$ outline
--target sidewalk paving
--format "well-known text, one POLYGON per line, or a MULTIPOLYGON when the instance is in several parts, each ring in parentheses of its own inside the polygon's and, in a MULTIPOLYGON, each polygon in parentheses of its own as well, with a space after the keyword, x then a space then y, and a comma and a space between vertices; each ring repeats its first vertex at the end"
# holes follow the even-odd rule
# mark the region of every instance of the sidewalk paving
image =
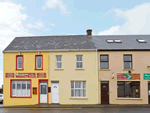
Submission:
POLYGON ((112 104, 106 105, 99 104, 95 105, 60 105, 46 104, 38 104, 34 105, 26 105, 22 106, 24 105, 16 106, 5 106, 1 105, 0 108, 138 108, 136 107, 141 108, 150 108, 150 105, 149 104, 139 105, 113 105, 115 104, 111 105, 112 104))

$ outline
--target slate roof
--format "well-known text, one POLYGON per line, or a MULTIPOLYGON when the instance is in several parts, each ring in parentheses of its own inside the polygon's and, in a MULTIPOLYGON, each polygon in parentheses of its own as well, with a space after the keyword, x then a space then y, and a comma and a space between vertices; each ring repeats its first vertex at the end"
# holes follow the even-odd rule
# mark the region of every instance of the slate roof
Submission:
POLYGON ((150 49, 150 35, 102 35, 96 36, 78 35, 68 35, 64 36, 42 36, 24 37, 16 37, 6 48, 3 52, 16 51, 24 51, 33 50, 31 51, 38 50, 52 50, 75 49, 81 49, 79 50, 86 49, 90 49, 109 50, 130 50, 134 49, 141 50, 150 49), (106 39, 119 39, 123 42, 121 43, 108 43, 107 44, 106 39), (140 43, 135 39, 142 39, 146 40, 146 43, 140 43))

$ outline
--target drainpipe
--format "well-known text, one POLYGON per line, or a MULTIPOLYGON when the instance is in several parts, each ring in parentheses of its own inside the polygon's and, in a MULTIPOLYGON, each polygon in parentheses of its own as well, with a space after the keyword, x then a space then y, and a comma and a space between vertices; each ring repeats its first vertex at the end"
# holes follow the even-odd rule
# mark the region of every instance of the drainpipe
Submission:
POLYGON ((98 96, 98 71, 97 58, 97 48, 96 51, 96 69, 97 81, 97 105, 98 103, 98 99, 99 101, 98 96))

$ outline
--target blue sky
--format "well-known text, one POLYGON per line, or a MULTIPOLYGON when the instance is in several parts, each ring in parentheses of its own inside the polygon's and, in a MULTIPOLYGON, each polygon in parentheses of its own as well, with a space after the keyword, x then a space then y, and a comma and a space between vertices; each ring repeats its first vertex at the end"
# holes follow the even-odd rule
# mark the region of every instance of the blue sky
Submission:
MULTIPOLYGON (((46 35, 85 35, 88 28, 93 29, 93 35, 115 35, 138 34, 150 34, 150 0, 124 0, 126 1, 118 0, 92 0, 94 1, 86 0, 0 0, 0 50, 2 51, 15 37, 20 36, 26 36, 33 35, 31 36, 46 35)), ((3 55, 4 54, 0 53, 0 88, 3 83, 3 55)))

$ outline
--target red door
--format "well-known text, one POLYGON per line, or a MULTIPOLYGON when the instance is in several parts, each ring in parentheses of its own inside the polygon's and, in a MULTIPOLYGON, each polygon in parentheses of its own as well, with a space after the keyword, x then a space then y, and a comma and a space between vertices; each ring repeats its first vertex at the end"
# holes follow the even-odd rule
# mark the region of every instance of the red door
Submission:
POLYGON ((109 104, 109 81, 101 81, 101 104, 109 104))

